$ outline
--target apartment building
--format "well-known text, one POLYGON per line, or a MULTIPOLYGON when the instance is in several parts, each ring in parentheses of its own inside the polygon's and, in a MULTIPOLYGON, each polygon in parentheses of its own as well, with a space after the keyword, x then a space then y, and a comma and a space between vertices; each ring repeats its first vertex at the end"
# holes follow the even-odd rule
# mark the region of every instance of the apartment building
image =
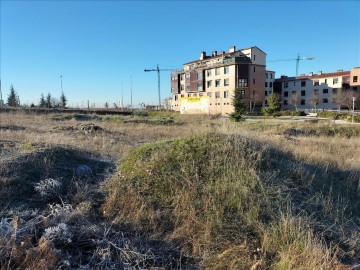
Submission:
POLYGON ((353 90, 360 90, 360 67, 354 67, 350 72, 350 86, 352 89, 353 90))
POLYGON ((281 95, 282 109, 287 110, 291 110, 298 109, 302 110, 311 109, 338 109, 344 104, 344 97, 346 93, 352 90, 360 90, 360 85, 358 81, 360 77, 360 68, 355 68, 350 71, 337 70, 336 72, 324 73, 320 70, 316 75, 312 72, 308 73, 308 75, 300 74, 300 76, 292 77, 282 76, 274 81, 274 92, 275 92, 281 95))
POLYGON ((218 114, 226 115, 234 111, 232 100, 234 95, 234 91, 237 87, 241 89, 245 105, 251 110, 255 107, 261 107, 264 101, 265 95, 264 87, 265 83, 265 78, 266 54, 262 50, 255 46, 238 50, 233 45, 228 52, 222 51, 219 53, 213 50, 211 55, 206 55, 206 52, 201 52, 200 59, 183 64, 183 69, 171 72, 171 85, 172 99, 171 108, 182 113, 195 113, 218 114))
POLYGON ((274 88, 275 76, 275 71, 266 70, 265 87, 265 96, 264 105, 267 105, 268 103, 268 96, 272 93, 273 93, 274 88))

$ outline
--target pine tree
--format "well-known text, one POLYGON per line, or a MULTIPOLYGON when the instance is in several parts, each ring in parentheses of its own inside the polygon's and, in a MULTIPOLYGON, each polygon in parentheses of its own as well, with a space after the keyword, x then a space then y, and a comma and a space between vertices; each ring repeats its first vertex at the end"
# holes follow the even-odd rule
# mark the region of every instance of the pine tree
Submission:
POLYGON ((244 96, 244 90, 239 89, 241 88, 236 88, 234 92, 233 102, 234 108, 234 112, 230 114, 230 118, 234 120, 236 122, 240 122, 238 121, 243 120, 243 115, 245 111, 244 96))
POLYGON ((7 102, 8 106, 15 107, 16 107, 20 106, 20 102, 19 97, 17 94, 17 93, 14 88, 11 84, 10 91, 7 102))
POLYGON ((45 105, 47 108, 51 108, 52 106, 51 96, 49 92, 46 98, 45 105))
POLYGON ((43 108, 46 107, 46 101, 43 94, 41 94, 40 102, 39 103, 39 107, 43 108))
POLYGON ((64 96, 64 92, 63 91, 60 97, 60 106, 63 108, 65 108, 67 103, 67 99, 65 95, 64 96))
POLYGON ((272 93, 271 93, 268 98, 268 107, 263 107, 263 109, 262 110, 265 115, 270 116, 278 116, 281 109, 281 105, 279 97, 276 94, 272 93))

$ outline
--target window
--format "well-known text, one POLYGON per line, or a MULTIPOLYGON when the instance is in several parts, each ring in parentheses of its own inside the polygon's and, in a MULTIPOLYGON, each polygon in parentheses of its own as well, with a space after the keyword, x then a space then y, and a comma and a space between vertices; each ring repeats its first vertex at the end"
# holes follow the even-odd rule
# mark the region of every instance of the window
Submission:
POLYGON ((328 93, 328 89, 323 89, 323 94, 327 94, 328 93))
POLYGON ((180 90, 184 90, 184 85, 182 83, 180 86, 180 90))
POLYGON ((247 87, 248 86, 248 82, 247 79, 239 79, 239 81, 238 86, 241 87, 247 87))
POLYGON ((270 78, 272 79, 273 78, 273 74, 271 72, 270 74, 270 78))
POLYGON ((319 86, 319 81, 317 80, 315 81, 314 82, 314 86, 319 86))
POLYGON ((215 71, 215 75, 220 75, 220 68, 216 68, 215 71))
POLYGON ((306 81, 301 81, 301 87, 305 87, 306 85, 306 81))
POLYGON ((268 79, 268 73, 266 73, 266 79, 268 79))
POLYGON ((271 83, 270 81, 270 87, 274 86, 273 85, 272 81, 271 83))
POLYGON ((267 90, 266 92, 265 90, 265 96, 269 95, 268 94, 267 90))
POLYGON ((197 72, 197 80, 202 80, 203 79, 203 75, 201 70, 200 72, 197 72))
POLYGON ((319 89, 314 89, 314 94, 318 95, 319 93, 319 89))
POLYGON ((192 96, 190 95, 192 94, 188 94, 188 97, 192 96))
POLYGON ((220 98, 220 91, 216 91, 218 92, 215 92, 215 98, 220 98))
POLYGON ((212 74, 211 70, 207 70, 207 75, 209 78, 212 74))
POLYGON ((254 73, 256 70, 254 65, 253 70, 254 73))
POLYGON ((185 76, 185 78, 190 78, 190 73, 187 73, 185 76))
POLYGON ((178 96, 177 95, 173 96, 175 97, 175 101, 179 100, 178 99, 178 96))
POLYGON ((240 99, 244 99, 245 95, 245 90, 241 90, 239 93, 239 95, 240 99))
POLYGON ((353 76, 353 82, 358 82, 358 76, 353 76))
POLYGON ((286 81, 284 84, 284 88, 288 88, 288 83, 286 81))
POLYGON ((327 79, 324 80, 325 84, 327 84, 327 79))
POLYGON ((171 79, 172 80, 176 80, 176 77, 172 76, 171 79))
POLYGON ((215 80, 215 87, 220 87, 221 81, 222 80, 215 80))
POLYGON ((224 86, 229 86, 229 79, 227 78, 228 79, 224 79, 224 86))
POLYGON ((333 84, 338 84, 338 78, 334 78, 333 80, 333 84))
POLYGON ((224 74, 228 74, 229 72, 229 67, 227 66, 228 67, 224 67, 224 74))
POLYGON ((337 88, 333 88, 332 90, 332 94, 335 95, 337 94, 337 88))
POLYGON ((304 90, 301 91, 301 96, 305 96, 306 95, 306 91, 304 90))
POLYGON ((292 91, 292 94, 293 96, 297 94, 297 92, 296 91, 292 91))
POLYGON ((255 79, 253 79, 253 84, 255 84, 255 79))
POLYGON ((208 92, 207 95, 208 97, 212 97, 212 92, 208 92))
POLYGON ((203 86, 202 82, 198 82, 197 85, 197 89, 198 91, 202 91, 203 90, 203 86))
POLYGON ((269 86, 268 85, 267 81, 266 83, 265 81, 265 87, 269 86))
POLYGON ((181 97, 184 97, 184 94, 181 94, 181 97))
POLYGON ((229 96, 229 91, 224 91, 224 98, 228 98, 229 96))
POLYGON ((296 86, 296 81, 294 81, 293 85, 296 86))
POLYGON ((189 92, 190 90, 190 86, 188 86, 190 85, 186 86, 186 91, 189 92))
POLYGON ((256 59, 256 55, 254 53, 253 58, 254 62, 256 59))
POLYGON ((175 93, 175 88, 172 87, 171 90, 172 93, 175 93))
POLYGON ((265 105, 268 105, 268 100, 266 98, 264 102, 265 102, 265 105))
POLYGON ((284 100, 283 104, 286 105, 288 105, 288 100, 284 100))
POLYGON ((328 99, 326 98, 324 98, 323 101, 323 103, 328 103, 328 99))
POLYGON ((197 97, 197 94, 195 93, 194 92, 193 97, 197 97))
POLYGON ((288 91, 285 91, 284 93, 284 97, 288 97, 288 91))
POLYGON ((300 105, 301 103, 301 105, 305 105, 306 103, 305 104, 305 99, 301 99, 300 105))
POLYGON ((207 81, 207 88, 210 88, 212 85, 212 81, 210 80, 211 81, 207 81))
POLYGON ((184 75, 181 75, 180 77, 180 81, 183 81, 184 79, 184 75))

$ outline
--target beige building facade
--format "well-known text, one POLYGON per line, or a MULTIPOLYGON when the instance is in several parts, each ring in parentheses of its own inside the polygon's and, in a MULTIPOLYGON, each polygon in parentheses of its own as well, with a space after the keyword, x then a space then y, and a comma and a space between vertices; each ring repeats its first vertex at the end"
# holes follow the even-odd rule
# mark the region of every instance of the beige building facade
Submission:
POLYGON ((171 90, 172 94, 171 105, 171 109, 185 113, 199 113, 227 115, 234 111, 233 102, 234 92, 236 88, 242 89, 244 104, 251 110, 261 107, 264 102, 265 96, 264 86, 265 80, 266 53, 257 47, 253 47, 237 50, 233 45, 227 53, 214 51, 208 57, 205 52, 201 52, 200 59, 195 61, 185 63, 182 70, 173 71, 171 74, 171 90))

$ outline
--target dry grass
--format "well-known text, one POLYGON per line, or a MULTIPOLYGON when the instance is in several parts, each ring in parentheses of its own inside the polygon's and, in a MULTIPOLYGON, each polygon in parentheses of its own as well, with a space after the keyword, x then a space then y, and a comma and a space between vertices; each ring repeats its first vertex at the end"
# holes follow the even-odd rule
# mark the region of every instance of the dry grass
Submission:
POLYGON ((360 261, 359 207, 360 185, 360 127, 348 125, 339 126, 329 122, 310 123, 273 120, 235 123, 205 116, 181 116, 170 114, 136 115, 136 119, 154 119, 140 123, 131 123, 118 116, 44 115, 0 114, 0 180, 15 181, 15 186, 0 184, 0 191, 12 190, 11 194, 15 195, 14 187, 25 187, 19 179, 21 175, 31 185, 24 189, 34 195, 33 182, 60 174, 63 167, 67 173, 61 175, 67 184, 60 197, 36 201, 38 210, 32 209, 35 205, 27 204, 30 209, 10 207, 9 196, 1 198, 1 216, 9 231, 8 235, 0 232, 0 269, 19 268, 37 269, 49 267, 127 268, 196 269, 346 269, 360 261), (44 240, 44 231, 61 223, 66 223, 71 243, 44 240), (73 163, 77 165, 88 164, 95 174, 87 180, 74 177, 76 167, 73 163), (98 166, 103 161, 119 164, 119 172, 112 174, 98 166), (78 157, 75 163, 68 157, 63 160, 53 153, 55 148, 78 157), (35 168, 37 177, 25 172, 26 167, 35 168), (102 129, 92 130, 86 128, 90 122, 102 129), (164 119, 172 119, 179 124, 165 125, 164 119), (59 215, 54 214, 54 209, 67 208, 59 215), (99 183, 108 176, 104 186, 99 187, 99 183), (13 221, 17 218, 22 221, 17 226, 13 221), (40 155, 48 150, 52 155, 40 155), (20 230, 14 235, 15 225, 20 230))

